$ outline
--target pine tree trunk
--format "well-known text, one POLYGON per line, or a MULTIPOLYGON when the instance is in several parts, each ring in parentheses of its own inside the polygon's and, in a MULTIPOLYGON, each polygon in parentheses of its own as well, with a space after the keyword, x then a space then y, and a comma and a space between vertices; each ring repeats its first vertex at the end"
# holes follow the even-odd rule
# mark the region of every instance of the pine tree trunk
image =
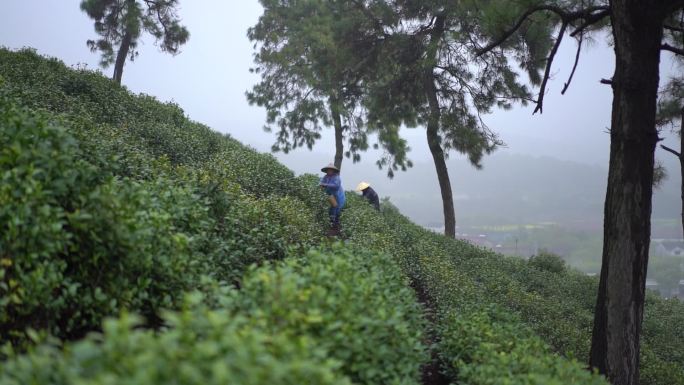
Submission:
POLYGON ((662 35, 662 17, 656 14, 656 3, 642 0, 611 0, 611 18, 615 44, 616 64, 612 84, 614 96, 612 108, 610 164, 604 214, 604 241, 602 265, 590 354, 590 365, 604 374, 613 385, 628 385, 639 384, 640 331, 643 317, 644 297, 650 238, 650 225, 655 146, 657 142, 657 133, 655 125, 656 102, 659 73, 660 44, 662 35))
POLYGON ((437 92, 431 70, 425 75, 425 83, 430 112, 427 127, 427 139, 430 151, 432 155, 439 183, 443 205, 444 223, 445 226, 444 233, 447 237, 455 238, 455 227, 456 227, 454 206, 451 186, 443 150, 441 146, 438 132, 440 119, 440 111, 437 96, 437 92))
POLYGON ((116 57, 113 79, 117 84, 121 84, 123 68, 128 55, 132 39, 131 35, 127 30, 122 40, 122 42, 116 57))
POLYGON ((336 99, 330 99, 331 109, 331 114, 334 126, 335 134, 335 149, 334 164, 340 171, 343 158, 343 129, 341 121, 341 116, 338 103, 336 99))
POLYGON ((680 122, 680 142, 679 159, 680 163, 681 185, 680 190, 682 205, 681 218, 682 224, 683 238, 684 236, 684 156, 682 153, 684 150, 684 107, 681 111, 680 122))
MULTIPOLYGON (((681 217, 682 233, 684 238, 684 155, 680 155, 679 160, 680 164, 681 186, 680 185, 681 202, 682 206, 681 217)), ((684 140, 682 140, 682 145, 684 145, 684 140)))

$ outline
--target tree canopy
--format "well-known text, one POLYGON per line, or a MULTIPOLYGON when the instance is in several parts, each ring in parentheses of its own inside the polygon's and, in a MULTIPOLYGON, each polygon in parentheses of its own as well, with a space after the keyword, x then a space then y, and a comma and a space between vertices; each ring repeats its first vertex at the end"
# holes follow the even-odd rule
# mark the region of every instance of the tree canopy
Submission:
MULTIPOLYGON (((375 26, 367 33, 373 37, 378 60, 368 73, 364 103, 368 111, 368 123, 375 126, 425 126, 427 139, 436 169, 442 197, 446 236, 455 236, 455 219, 451 183, 445 161, 451 150, 465 154, 473 165, 480 168, 482 156, 493 151, 501 142, 485 122, 483 116, 496 108, 509 109, 515 101, 525 103, 532 97, 502 49, 490 51, 484 55, 474 57, 481 43, 496 25, 474 23, 477 15, 495 19, 493 13, 508 12, 507 1, 468 1, 455 3, 443 0, 421 1, 415 0, 353 2, 375 26)), ((548 25, 541 19, 506 43, 507 47, 526 47, 517 51, 523 68, 528 71, 533 82, 537 81, 536 72, 540 65, 539 55, 547 50, 549 41, 542 32, 548 25)))
POLYGON ((248 30, 248 37, 256 43, 255 66, 252 71, 261 75, 261 81, 246 94, 250 103, 265 107, 267 111, 267 132, 277 128, 276 141, 272 147, 273 151, 288 152, 304 145, 310 149, 320 137, 323 128, 332 126, 335 131, 335 165, 340 168, 343 154, 355 161, 360 161, 360 152, 369 149, 368 139, 371 133, 379 133, 374 148, 385 148, 385 154, 377 163, 381 166, 387 165, 389 174, 400 168, 405 169, 411 165, 406 158, 406 143, 397 136, 398 127, 384 127, 381 133, 378 127, 367 124, 364 104, 365 75, 376 59, 366 31, 373 28, 373 22, 367 19, 353 2, 341 1, 297 1, 261 0, 264 11, 257 24, 248 30))
MULTIPOLYGON (((260 46, 256 54, 254 71, 261 74, 263 80, 248 93, 249 101, 267 108, 268 129, 279 127, 274 150, 288 151, 301 146, 311 147, 320 138, 322 127, 334 125, 336 134, 336 161, 341 161, 343 134, 349 142, 348 156, 359 159, 359 151, 368 149, 368 135, 375 134, 386 155, 375 163, 388 167, 389 176, 399 167, 410 166, 407 143, 401 136, 400 127, 427 127, 427 138, 436 168, 444 205, 445 234, 455 235, 455 217, 450 182, 445 160, 451 150, 465 154, 474 166, 481 167, 481 158, 501 144, 496 135, 484 122, 483 116, 496 108, 510 108, 514 101, 526 102, 532 98, 502 49, 490 51, 476 58, 475 54, 494 28, 500 28, 500 24, 473 23, 477 14, 496 20, 495 14, 511 12, 507 1, 468 1, 456 3, 444 0, 396 0, 310 1, 261 0, 264 12, 257 25, 249 30, 249 37, 260 46)), ((539 82, 540 55, 548 51, 551 40, 542 32, 550 27, 542 17, 505 43, 506 47, 520 47, 516 56, 534 84, 539 82)))
POLYGON ((127 58, 133 61, 138 54, 137 48, 139 39, 144 31, 152 35, 162 51, 170 53, 174 55, 179 53, 180 46, 186 43, 189 38, 189 31, 182 25, 176 11, 178 4, 178 0, 81 0, 80 9, 95 21, 94 25, 95 31, 100 37, 96 40, 87 40, 88 47, 94 52, 99 51, 101 55, 100 65, 104 68, 115 64, 113 78, 117 83, 121 82, 123 67, 127 58))

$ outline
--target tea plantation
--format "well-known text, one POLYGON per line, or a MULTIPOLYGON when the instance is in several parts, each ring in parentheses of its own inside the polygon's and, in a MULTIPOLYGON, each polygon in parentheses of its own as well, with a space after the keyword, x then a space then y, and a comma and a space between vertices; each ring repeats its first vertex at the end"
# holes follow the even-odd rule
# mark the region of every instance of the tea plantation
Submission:
MULTIPOLYGON (((69 68, 58 60, 42 57, 31 51, 0 51, 0 385, 59 384, 402 384, 441 383, 490 384, 607 384, 603 378, 585 369, 589 348, 597 280, 567 268, 557 257, 541 255, 529 261, 505 257, 419 228, 386 202, 381 213, 351 193, 342 220, 345 243, 333 243, 323 236, 327 221, 325 201, 314 174, 297 177, 268 154, 261 154, 186 117, 181 108, 146 95, 135 95, 97 73, 69 68)), ((678 301, 647 297, 641 355, 641 384, 684 384, 684 306, 678 301)))

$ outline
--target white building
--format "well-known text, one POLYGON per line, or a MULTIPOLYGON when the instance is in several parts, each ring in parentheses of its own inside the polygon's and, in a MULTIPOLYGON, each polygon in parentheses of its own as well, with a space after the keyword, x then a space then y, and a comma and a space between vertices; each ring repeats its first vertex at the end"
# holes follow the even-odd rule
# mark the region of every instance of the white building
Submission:
POLYGON ((684 257, 684 240, 678 239, 652 239, 655 249, 655 255, 672 256, 677 256, 684 257))

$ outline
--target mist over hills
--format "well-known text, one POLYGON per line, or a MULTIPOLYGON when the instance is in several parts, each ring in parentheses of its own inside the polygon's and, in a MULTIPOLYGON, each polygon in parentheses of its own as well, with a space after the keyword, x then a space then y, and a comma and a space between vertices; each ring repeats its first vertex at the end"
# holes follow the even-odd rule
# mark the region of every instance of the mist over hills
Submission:
MULTIPOLYGON (((454 195, 457 224, 462 226, 522 224, 548 222, 589 227, 597 229, 602 226, 603 208, 608 170, 602 166, 562 160, 547 156, 540 157, 502 152, 483 158, 483 168, 478 170, 471 166, 467 160, 461 157, 453 157, 447 161, 454 195)), ((362 180, 369 182, 382 197, 387 197, 415 222, 430 226, 442 226, 442 203, 434 165, 426 160, 414 161, 414 166, 406 172, 397 172, 392 180, 388 179, 384 171, 378 170, 371 155, 365 155, 360 163, 354 164, 348 159, 344 159, 342 177, 345 188, 351 190, 362 180)), ((670 176, 654 194, 653 218, 671 219, 680 217, 679 166, 674 157, 662 157, 670 176)), ((275 154, 281 161, 297 173, 318 173, 320 167, 331 161, 329 157, 318 152, 296 151, 288 154, 275 154)))

